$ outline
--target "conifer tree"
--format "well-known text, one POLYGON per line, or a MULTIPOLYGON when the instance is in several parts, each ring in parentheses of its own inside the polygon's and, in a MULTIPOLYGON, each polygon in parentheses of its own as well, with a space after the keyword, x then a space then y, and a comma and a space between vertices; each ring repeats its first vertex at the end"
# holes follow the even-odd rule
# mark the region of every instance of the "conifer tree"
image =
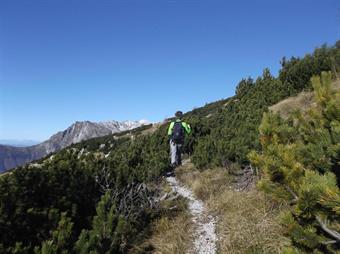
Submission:
MULTIPOLYGON (((331 89, 331 73, 322 72, 321 77, 315 76, 311 79, 314 90, 315 104, 304 114, 297 112, 287 119, 283 119, 278 115, 271 113, 265 113, 259 129, 262 152, 252 152, 248 155, 252 163, 261 169, 262 177, 258 186, 278 199, 285 200, 291 203, 291 209, 282 216, 282 221, 297 250, 303 250, 309 253, 335 253, 339 250, 340 236, 340 198, 339 183, 340 149, 340 92, 331 89)), ((294 253, 294 250, 287 251, 287 253, 294 253)))
POLYGON ((96 208, 97 214, 93 219, 92 224, 92 230, 83 230, 79 237, 78 241, 76 242, 75 251, 80 254, 91 253, 97 253, 101 254, 108 253, 117 253, 121 251, 122 245, 122 239, 126 225, 125 220, 117 215, 116 212, 115 206, 112 202, 109 191, 102 196, 102 197, 96 208))
POLYGON ((69 250, 70 240, 72 232, 73 223, 72 223, 70 218, 66 216, 66 213, 62 213, 60 221, 59 221, 57 229, 52 233, 52 239, 44 241, 39 249, 37 246, 34 250, 36 254, 54 254, 58 253, 63 254, 67 254, 69 253, 68 248, 69 250))

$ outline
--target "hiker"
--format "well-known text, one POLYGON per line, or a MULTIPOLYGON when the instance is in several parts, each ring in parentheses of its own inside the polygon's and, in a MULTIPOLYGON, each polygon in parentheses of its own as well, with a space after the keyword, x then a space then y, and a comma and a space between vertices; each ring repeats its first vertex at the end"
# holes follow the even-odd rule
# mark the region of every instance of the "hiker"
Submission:
POLYGON ((183 114, 180 110, 175 113, 176 120, 175 118, 175 121, 171 122, 169 127, 168 130, 168 134, 170 141, 171 164, 172 170, 176 167, 181 165, 181 152, 183 144, 184 144, 185 134, 189 134, 191 133, 191 129, 190 125, 186 123, 181 120, 183 114))

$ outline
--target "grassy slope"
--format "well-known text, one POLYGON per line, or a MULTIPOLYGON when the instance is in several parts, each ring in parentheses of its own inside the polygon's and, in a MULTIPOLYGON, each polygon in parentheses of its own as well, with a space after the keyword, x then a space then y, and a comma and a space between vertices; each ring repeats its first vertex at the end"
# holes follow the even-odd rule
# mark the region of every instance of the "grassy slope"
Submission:
POLYGON ((205 202, 210 212, 218 217, 218 223, 217 228, 219 239, 218 245, 219 253, 228 253, 232 254, 243 253, 280 253, 282 248, 290 244, 289 239, 283 236, 283 229, 279 224, 277 218, 284 206, 276 204, 262 193, 254 189, 247 192, 240 192, 233 190, 232 183, 232 178, 225 169, 218 168, 199 171, 190 163, 178 170, 177 175, 181 182, 190 187, 196 195, 199 198, 205 202))
MULTIPOLYGON (((278 217, 281 211, 287 208, 287 206, 277 204, 267 197, 261 192, 255 189, 243 192, 235 191, 233 187, 233 177, 228 173, 226 169, 218 168, 201 171, 197 170, 191 162, 177 169, 176 175, 181 182, 192 189, 197 198, 203 200, 209 212, 218 217, 217 232, 219 238, 218 243, 218 253, 234 254, 255 253, 281 253, 282 248, 290 245, 290 240, 283 236, 284 230, 278 222, 278 217)), ((193 225, 190 215, 187 213, 186 200, 181 198, 163 202, 162 207, 163 213, 158 219, 154 221, 150 227, 150 234, 144 242, 133 249, 130 253, 163 253, 167 254, 176 253, 187 253, 187 249, 191 249, 193 225)), ((169 187, 166 183, 163 183, 163 193, 170 192, 169 187)))
MULTIPOLYGON (((217 227, 219 238, 219 253, 281 253, 282 248, 290 245, 290 240, 284 236, 284 228, 278 223, 280 212, 288 208, 287 204, 279 204, 268 198, 265 194, 254 188, 249 191, 241 192, 233 190, 233 177, 226 169, 220 168, 209 169, 202 171, 197 170, 191 162, 177 169, 177 175, 181 182, 190 187, 198 198, 205 202, 210 212, 219 218, 217 227)), ((302 92, 296 96, 288 98, 271 107, 270 110, 277 112, 286 117, 292 112, 298 109, 302 111, 306 110, 314 105, 314 95, 310 92, 302 92)), ((333 83, 334 90, 340 90, 340 79, 333 83)), ((181 222, 174 218, 175 224, 173 227, 178 227, 181 222)), ((166 241, 165 237, 162 241, 166 241)))
MULTIPOLYGON (((197 170, 191 162, 177 169, 177 176, 181 182, 190 187, 198 198, 204 201, 210 212, 219 218, 217 227, 219 238, 219 253, 281 253, 282 248, 290 245, 290 240, 284 236, 284 229, 279 223, 280 212, 289 208, 284 204, 279 204, 268 198, 265 194, 254 188, 249 191, 241 192, 233 190, 233 176, 225 169, 221 168, 209 169, 202 171, 197 170)), ((154 233, 148 242, 155 246, 155 253, 185 253, 190 240, 186 231, 190 230, 190 217, 182 210, 170 217, 165 217, 158 220, 153 224, 154 233)), ((296 96, 288 98, 271 107, 272 111, 277 112, 286 117, 292 112, 298 109, 303 111, 314 105, 314 95, 310 92, 302 92, 296 96)), ((340 79, 333 83, 334 90, 340 90, 340 79)), ((216 106, 221 106, 221 103, 215 103, 214 108, 216 111, 216 106)))
POLYGON ((161 215, 153 221, 149 228, 149 236, 145 238, 145 241, 135 246, 129 252, 130 254, 145 253, 168 254, 185 254, 190 247, 192 241, 192 237, 193 226, 191 220, 191 216, 188 212, 188 202, 183 197, 174 197, 169 185, 164 180, 161 185, 162 191, 164 195, 168 195, 168 197, 161 202, 161 215))
MULTIPOLYGON (((312 92, 303 92, 294 97, 290 97, 274 105, 269 108, 272 112, 279 113, 282 117, 286 118, 292 113, 296 110, 298 109, 303 112, 306 112, 308 108, 313 107, 313 105, 316 105, 314 101, 314 93, 312 92)), ((340 79, 339 79, 333 83, 333 87, 334 91, 339 91, 340 89, 340 79)))

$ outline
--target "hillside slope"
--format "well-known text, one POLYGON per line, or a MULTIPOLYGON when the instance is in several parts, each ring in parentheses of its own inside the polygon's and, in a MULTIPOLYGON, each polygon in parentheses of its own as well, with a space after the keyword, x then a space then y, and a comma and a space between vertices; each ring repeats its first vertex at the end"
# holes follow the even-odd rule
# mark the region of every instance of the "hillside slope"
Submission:
POLYGON ((274 77, 267 68, 264 70, 262 75, 255 80, 250 78, 242 80, 236 88, 235 95, 219 108, 218 114, 213 114, 208 118, 203 114, 192 112, 189 118, 189 122, 193 122, 196 128, 195 133, 195 140, 192 140, 188 148, 193 157, 192 159, 196 166, 202 169, 217 166, 225 166, 231 163, 236 162, 240 164, 245 164, 249 162, 247 155, 252 149, 260 149, 260 144, 258 127, 261 122, 263 114, 268 111, 269 107, 287 98, 295 95, 303 91, 308 91, 312 88, 310 78, 314 75, 319 75, 323 71, 333 70, 340 67, 340 44, 338 41, 335 46, 331 47, 324 46, 316 49, 312 54, 307 54, 302 58, 298 58, 292 57, 290 60, 284 59, 278 77, 274 77))
MULTIPOLYGON (((286 118, 294 112, 294 111, 299 110, 303 113, 310 109, 311 107, 315 107, 316 105, 315 96, 313 92, 302 92, 295 96, 285 99, 278 103, 268 108, 273 112, 275 113, 279 113, 282 117, 286 118)), ((332 88, 334 92, 339 91, 340 89, 340 78, 332 83, 332 88)))
POLYGON ((130 121, 120 122, 116 121, 100 122, 97 123, 88 121, 76 122, 66 129, 55 134, 45 141, 37 145, 26 147, 17 147, 0 145, 0 172, 23 165, 28 162, 39 159, 49 154, 60 150, 70 145, 92 138, 104 136, 133 129, 148 123, 147 121, 143 120, 141 121, 130 121))
POLYGON ((259 127, 261 144, 261 149, 250 152, 249 157, 253 165, 259 168, 261 175, 258 187, 279 203, 290 203, 290 208, 282 214, 280 221, 285 228, 285 233, 292 241, 293 247, 289 249, 289 253, 339 253, 340 231, 340 188, 340 90, 332 87, 332 76, 330 72, 324 72, 319 76, 315 76, 311 79, 314 88, 313 94, 302 94, 294 98, 290 98, 274 107, 279 114, 271 112, 265 114, 259 127), (289 114, 285 113, 285 108, 294 113, 289 114))
MULTIPOLYGON (((126 253, 133 249, 152 235, 152 226, 155 221, 163 221, 169 229, 169 220, 162 220, 164 214, 172 214, 171 205, 166 212, 160 204, 160 188, 162 176, 169 168, 169 146, 167 134, 167 122, 154 129, 142 129, 136 132, 129 131, 121 135, 110 135, 81 142, 70 146, 35 162, 16 169, 0 177, 0 253, 43 253, 47 251, 51 253, 89 253, 93 252, 126 253)), ((186 113, 184 119, 193 126, 193 134, 187 138, 183 151, 191 156, 195 171, 201 172, 202 185, 196 195, 203 195, 206 190, 212 198, 220 189, 224 194, 226 185, 218 172, 213 170, 218 168, 223 172, 232 168, 241 168, 249 163, 247 156, 252 149, 261 150, 261 141, 258 129, 263 115, 269 107, 288 97, 310 88, 310 78, 324 70, 331 70, 333 57, 340 64, 340 42, 334 46, 319 48, 312 54, 300 59, 294 58, 284 62, 278 78, 265 69, 261 78, 242 80, 237 87, 235 96, 186 113), (211 178, 216 184, 206 181, 210 169, 214 171, 211 178), (214 192, 207 189, 213 186, 214 192)), ((264 206, 251 196, 244 199, 233 192, 227 196, 234 199, 225 199, 221 197, 222 202, 216 208, 215 212, 226 212, 226 221, 237 215, 237 200, 244 200, 241 204, 244 210, 255 223, 244 223, 252 228, 246 228, 245 233, 255 234, 261 225, 261 219, 271 211, 271 203, 264 206), (263 213, 253 213, 246 207, 250 198, 254 204, 253 208, 262 209, 263 213)), ((237 239, 237 220, 235 220, 231 234, 237 239)), ((221 231, 227 247, 229 236, 221 227, 221 231)), ((233 243, 242 244, 243 240, 239 238, 233 243)), ((249 250, 256 253, 257 249, 245 246, 249 250)), ((183 213, 181 219, 176 221, 184 221, 186 217, 183 213)), ((242 213, 237 218, 241 221, 244 217, 242 213)), ((154 251, 149 245, 145 251, 154 251)), ((262 195, 261 200, 267 201, 267 197, 262 195)), ((264 235, 265 242, 271 241, 264 235)), ((171 200, 165 200, 171 204, 171 200)))
MULTIPOLYGON (((282 200, 278 201, 269 197, 254 186, 260 178, 262 169, 247 168, 243 170, 238 164, 232 164, 225 168, 210 168, 203 171, 196 168, 189 160, 185 160, 182 166, 176 169, 176 179, 172 178, 168 180, 174 191, 187 197, 189 204, 187 211, 193 213, 193 218, 184 217, 181 213, 176 215, 173 219, 173 225, 168 229, 171 233, 174 229, 179 230, 179 237, 173 237, 157 235, 157 242, 155 247, 157 251, 164 247, 164 253, 176 253, 168 249, 168 245, 174 250, 182 248, 183 253, 188 253, 200 239, 195 232, 200 226, 200 221, 196 218, 201 208, 197 208, 197 214, 192 211, 192 205, 195 201, 200 203, 197 207, 206 207, 205 213, 210 214, 210 219, 204 220, 209 224, 205 228, 217 233, 216 241, 218 249, 211 248, 202 252, 203 253, 228 253, 232 254, 239 253, 280 253, 293 249, 294 238, 290 239, 286 228, 282 222, 281 215, 289 213, 290 209, 289 201, 282 200), (180 231, 181 223, 195 230, 188 235, 180 231), (190 242, 185 245, 183 247, 183 242, 190 242), (209 221, 213 219, 213 224, 209 221), (162 240, 165 244, 161 244, 162 240)), ((318 105, 314 92, 302 92, 297 95, 286 99, 271 107, 270 110, 275 112, 286 118, 299 109, 302 114, 307 114, 311 107, 315 110, 318 105)), ((332 93, 336 94, 339 90, 339 80, 332 83, 332 93)), ((165 227, 159 220, 153 228, 165 227)), ((209 243, 211 237, 207 236, 205 240, 209 243)), ((154 244, 153 236, 149 241, 154 244)), ((200 245, 205 246, 204 240, 200 245)), ((201 253, 199 249, 194 253, 201 253)), ((203 230, 202 236, 206 235, 203 230)), ((300 233, 295 231, 294 235, 300 233)), ((311 253, 307 251, 302 253, 311 253)))

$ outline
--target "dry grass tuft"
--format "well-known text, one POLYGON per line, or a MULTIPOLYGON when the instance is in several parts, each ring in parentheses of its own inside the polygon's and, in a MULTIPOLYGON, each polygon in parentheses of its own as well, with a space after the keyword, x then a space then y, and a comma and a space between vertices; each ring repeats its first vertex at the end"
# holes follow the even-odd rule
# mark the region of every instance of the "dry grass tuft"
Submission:
POLYGON ((280 210, 272 204, 270 200, 266 199, 264 195, 256 190, 248 192, 236 192, 229 190, 225 190, 214 199, 208 201, 210 208, 214 211, 219 214, 220 221, 218 225, 218 230, 220 239, 219 248, 222 253, 281 253, 282 248, 290 244, 289 239, 283 236, 283 230, 278 222, 278 214, 280 210))
POLYGON ((231 180, 225 169, 212 169, 201 172, 197 171, 191 163, 188 163, 177 171, 177 175, 181 181, 192 188, 195 194, 207 204, 209 210, 218 217, 217 231, 219 238, 219 253, 233 254, 244 253, 281 253, 282 248, 290 244, 289 239, 283 236, 283 229, 278 222, 278 216, 280 212, 285 207, 279 207, 258 190, 252 190, 248 192, 239 192, 233 191, 230 184, 231 180))
POLYGON ((340 79, 337 79, 334 83, 334 89, 336 90, 340 90, 340 79))
POLYGON ((213 169, 215 170, 208 169, 201 172, 195 169, 194 165, 191 163, 187 163, 183 165, 183 166, 176 170, 176 175, 181 182, 190 187, 191 190, 195 193, 196 197, 204 201, 209 199, 212 195, 213 196, 222 189, 230 187, 230 179, 226 170, 220 169, 213 169))
MULTIPOLYGON (((282 117, 287 118, 292 113, 297 110, 300 110, 302 113, 305 112, 312 107, 315 107, 316 105, 314 98, 314 93, 312 92, 302 92, 296 96, 288 98, 268 108, 275 113, 279 113, 282 117)), ((340 89, 340 81, 339 79, 335 81, 334 81, 332 85, 333 90, 335 91, 339 91, 340 89)))
POLYGON ((294 97, 290 97, 270 107, 269 109, 275 113, 279 113, 282 117, 286 118, 294 112, 294 111, 299 110, 302 112, 306 112, 309 108, 314 106, 315 105, 316 105, 314 101, 314 96, 312 92, 303 92, 298 95, 294 97))
MULTIPOLYGON (((191 248, 192 242, 192 238, 193 224, 191 220, 191 216, 188 212, 188 207, 187 200, 181 197, 178 197, 174 199, 170 198, 163 201, 162 200, 160 216, 152 223, 149 230, 150 236, 142 243, 130 250, 130 254, 144 253, 169 254, 185 254, 191 248)), ((171 193, 171 187, 167 184, 163 182, 162 189, 164 193, 171 193)))
MULTIPOLYGON (((179 253, 177 254, 185 253, 190 248, 192 232, 192 225, 191 216, 188 212, 188 205, 187 200, 181 197, 177 198, 163 201, 162 206, 162 216, 157 220, 153 224, 152 231, 153 233, 151 237, 148 241, 154 248, 153 253, 162 254, 172 254, 179 253)), ((170 185, 166 184, 163 189, 167 192, 171 191, 170 185)))
POLYGON ((154 229, 154 233, 152 237, 149 241, 151 245, 155 248, 153 253, 166 254, 174 254, 176 253, 181 254, 185 254, 189 248, 191 243, 190 238, 190 234, 192 223, 188 214, 184 213, 178 215, 173 218, 169 217, 164 217, 155 222, 154 229))

